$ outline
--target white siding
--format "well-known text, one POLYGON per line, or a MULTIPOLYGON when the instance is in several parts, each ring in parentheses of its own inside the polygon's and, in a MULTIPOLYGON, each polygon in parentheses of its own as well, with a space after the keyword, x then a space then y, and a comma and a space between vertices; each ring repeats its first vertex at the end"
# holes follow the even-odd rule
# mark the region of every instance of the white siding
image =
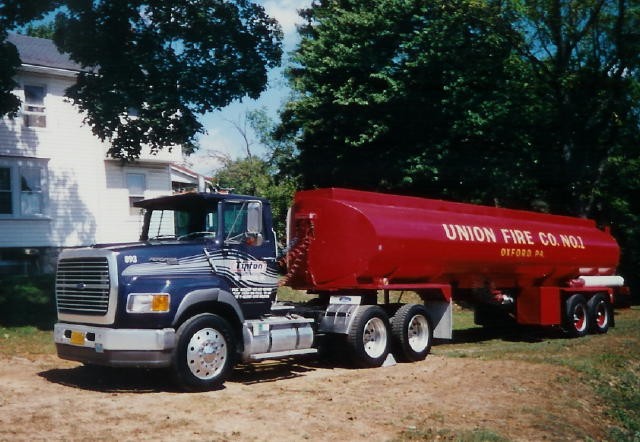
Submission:
POLYGON ((4 118, 0 124, 0 156, 42 158, 48 159, 48 195, 45 213, 47 220, 27 220, 19 218, 14 220, 1 220, 0 247, 62 246, 78 246, 91 244, 94 240, 96 227, 96 215, 98 186, 105 173, 100 163, 104 147, 82 123, 81 116, 69 103, 65 103, 63 97, 64 89, 72 84, 72 79, 24 73, 17 80, 21 88, 24 84, 45 85, 47 93, 45 101, 47 123, 45 128, 24 128, 22 118, 18 117, 12 121, 4 118))
MULTIPOLYGON (((64 101, 64 91, 75 79, 58 76, 23 72, 16 78, 21 87, 15 93, 22 98, 22 88, 23 84, 45 85, 47 93, 45 101, 47 123, 45 128, 24 128, 21 117, 12 120, 5 118, 0 119, 0 157, 14 161, 19 157, 47 159, 48 187, 44 217, 37 219, 20 217, 0 218, 0 247, 68 247, 89 245, 98 242, 120 242, 137 240, 140 228, 139 217, 130 217, 128 191, 126 185, 126 169, 145 174, 147 186, 144 197, 150 197, 171 194, 171 183, 168 163, 181 157, 180 149, 175 149, 173 153, 164 152, 148 162, 122 167, 118 161, 105 160, 106 145, 100 142, 82 122, 82 115, 69 103, 64 101)), ((151 158, 147 153, 142 159, 151 158)))
POLYGON ((143 195, 145 199, 171 194, 171 186, 169 166, 136 164, 123 166, 118 162, 107 160, 105 164, 106 172, 106 187, 101 214, 101 221, 98 236, 98 242, 123 242, 138 241, 142 224, 142 214, 131 215, 129 205, 129 191, 126 178, 127 173, 143 174, 145 176, 146 188, 143 195))

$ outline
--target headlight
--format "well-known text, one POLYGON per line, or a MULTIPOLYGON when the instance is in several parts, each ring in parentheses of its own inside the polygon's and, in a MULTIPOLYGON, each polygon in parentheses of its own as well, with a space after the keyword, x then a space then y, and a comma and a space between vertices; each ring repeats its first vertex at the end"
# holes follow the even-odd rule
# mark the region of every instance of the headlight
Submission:
POLYGON ((161 313, 168 312, 170 308, 170 295, 166 293, 133 293, 128 295, 127 306, 127 313, 161 313))

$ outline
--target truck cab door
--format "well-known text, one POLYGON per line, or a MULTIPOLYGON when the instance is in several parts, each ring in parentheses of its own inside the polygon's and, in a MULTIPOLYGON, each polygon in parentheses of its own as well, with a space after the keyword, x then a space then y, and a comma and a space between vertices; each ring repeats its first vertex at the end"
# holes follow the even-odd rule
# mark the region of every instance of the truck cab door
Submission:
POLYGON ((275 240, 268 218, 264 216, 264 206, 260 200, 225 200, 220 203, 221 207, 220 213, 221 219, 223 251, 230 263, 231 273, 231 292, 236 297, 243 307, 243 312, 246 318, 255 318, 269 312, 277 290, 278 274, 275 260, 276 256, 276 249, 275 240))

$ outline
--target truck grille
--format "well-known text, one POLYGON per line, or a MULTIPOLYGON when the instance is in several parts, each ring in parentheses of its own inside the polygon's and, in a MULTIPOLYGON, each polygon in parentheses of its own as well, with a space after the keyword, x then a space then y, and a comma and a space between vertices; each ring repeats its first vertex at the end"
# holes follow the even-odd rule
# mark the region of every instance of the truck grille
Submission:
POLYGON ((58 312, 88 315, 106 315, 109 305, 109 297, 111 284, 109 274, 109 264, 107 258, 103 257, 88 258, 79 258, 63 259, 58 262, 56 281, 56 295, 58 312))

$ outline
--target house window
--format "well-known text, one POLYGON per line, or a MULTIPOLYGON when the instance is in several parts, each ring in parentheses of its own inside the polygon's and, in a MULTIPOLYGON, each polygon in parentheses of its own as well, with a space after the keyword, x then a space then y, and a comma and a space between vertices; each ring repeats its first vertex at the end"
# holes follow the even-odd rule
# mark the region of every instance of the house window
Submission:
POLYGON ((133 206, 133 204, 144 199, 144 193, 146 189, 146 178, 144 174, 138 173, 127 173, 127 185, 129 192, 129 199, 130 215, 135 216, 140 215, 141 209, 133 206))
POLYGON ((20 196, 21 210, 21 215, 35 215, 42 214, 43 210, 42 173, 42 169, 38 167, 22 167, 20 170, 20 182, 21 192, 20 196))
POLYGON ((7 167, 0 167, 0 214, 12 214, 13 210, 12 209, 11 172, 11 168, 7 167))
POLYGON ((23 217, 40 216, 44 214, 44 210, 46 183, 46 166, 41 161, 33 160, 18 160, 0 159, 0 217, 10 216, 14 217, 25 216, 23 217))
POLYGON ((25 96, 23 108, 23 117, 25 126, 30 127, 46 127, 46 119, 44 101, 46 92, 44 86, 24 85, 24 94, 25 96))

